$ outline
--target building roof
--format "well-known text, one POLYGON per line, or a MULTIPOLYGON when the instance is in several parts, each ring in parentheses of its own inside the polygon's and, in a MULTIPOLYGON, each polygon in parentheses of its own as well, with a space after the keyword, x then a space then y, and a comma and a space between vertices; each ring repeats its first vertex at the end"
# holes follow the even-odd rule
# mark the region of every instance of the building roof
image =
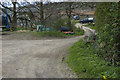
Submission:
MULTIPOLYGON (((70 14, 74 15, 78 14, 85 15, 94 15, 95 11, 94 10, 90 11, 78 10, 72 10, 74 11, 70 14)), ((66 11, 61 11, 60 14, 62 15, 66 15, 66 11)))
POLYGON ((95 13, 95 11, 88 11, 83 13, 85 15, 94 15, 95 13))

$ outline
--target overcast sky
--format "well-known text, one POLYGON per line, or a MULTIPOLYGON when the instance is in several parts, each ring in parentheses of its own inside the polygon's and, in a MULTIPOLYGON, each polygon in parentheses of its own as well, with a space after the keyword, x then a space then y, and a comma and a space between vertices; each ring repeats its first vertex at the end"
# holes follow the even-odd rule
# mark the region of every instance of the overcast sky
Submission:
MULTIPOLYGON (((44 0, 43 1, 48 1, 55 2, 64 1, 62 0, 44 0)), ((1 0, 0 2, 10 2, 11 4, 11 0, 1 0)), ((41 1, 42 0, 26 0, 29 2, 41 1)), ((23 0, 17 0, 17 2, 26 2, 23 0)))
MULTIPOLYGON (((85 2, 116 2, 120 1, 120 0, 42 0, 45 1, 57 2, 66 1, 72 1, 85 2)), ((0 2, 10 2, 11 4, 11 0, 0 0, 0 2)), ((40 0, 26 0, 29 2, 42 1, 40 0)), ((24 2, 24 0, 17 0, 17 2, 24 2)))

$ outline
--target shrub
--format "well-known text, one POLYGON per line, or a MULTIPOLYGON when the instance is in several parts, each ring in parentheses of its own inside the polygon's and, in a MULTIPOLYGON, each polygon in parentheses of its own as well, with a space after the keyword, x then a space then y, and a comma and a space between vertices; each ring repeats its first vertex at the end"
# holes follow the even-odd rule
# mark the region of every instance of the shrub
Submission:
MULTIPOLYGON (((58 30, 59 30, 59 27, 62 26, 69 27, 70 28, 67 23, 68 23, 68 18, 63 18, 65 19, 59 18, 61 19, 57 20, 54 26, 55 29, 58 30)), ((74 26, 75 28, 74 24, 75 26, 75 23, 78 23, 74 21, 71 25, 73 29, 74 26)))
POLYGON ((59 27, 62 26, 68 27, 67 24, 67 19, 60 19, 58 20, 57 20, 54 26, 55 29, 58 30, 59 30, 59 27))
POLYGON ((110 3, 99 3, 97 6, 97 8, 95 14, 96 15, 95 26, 97 29, 98 33, 97 38, 98 36, 97 45, 99 45, 98 48, 98 55, 102 57, 103 59, 108 60, 115 66, 119 66, 120 64, 120 58, 119 54, 120 56, 119 50, 120 52, 120 39, 119 41, 120 37, 119 39, 120 35, 120 28, 119 15, 118 10, 119 12, 120 8, 118 8, 118 7, 120 3, 112 3, 108 2, 110 3), (102 47, 100 46, 103 45, 102 47))

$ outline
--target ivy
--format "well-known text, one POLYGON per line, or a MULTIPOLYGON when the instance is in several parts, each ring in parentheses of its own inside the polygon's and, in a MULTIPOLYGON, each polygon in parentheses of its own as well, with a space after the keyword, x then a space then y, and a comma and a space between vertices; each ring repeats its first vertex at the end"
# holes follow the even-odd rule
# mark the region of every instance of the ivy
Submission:
POLYGON ((119 66, 120 64, 119 60, 120 58, 118 51, 120 51, 120 26, 119 21, 120 23, 119 13, 120 15, 119 10, 120 10, 119 5, 120 3, 112 2, 113 3, 109 2, 107 3, 99 3, 97 4, 97 8, 95 13, 96 17, 95 25, 97 28, 98 36, 97 34, 98 39, 96 43, 98 46, 98 52, 99 56, 102 56, 102 58, 107 60, 111 62, 111 64, 113 64, 115 66, 119 66))

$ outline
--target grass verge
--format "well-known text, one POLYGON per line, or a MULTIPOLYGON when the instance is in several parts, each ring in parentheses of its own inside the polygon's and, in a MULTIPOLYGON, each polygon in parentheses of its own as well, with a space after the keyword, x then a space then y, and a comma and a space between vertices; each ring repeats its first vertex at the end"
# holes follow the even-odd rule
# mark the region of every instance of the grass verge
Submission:
POLYGON ((32 32, 32 34, 37 35, 43 37, 59 37, 64 38, 65 37, 64 33, 63 33, 56 31, 51 31, 49 32, 32 32))
POLYGON ((85 78, 102 78, 104 74, 107 78, 118 78, 118 73, 119 75, 118 71, 119 69, 118 67, 110 66, 109 67, 109 62, 107 62, 103 60, 96 54, 97 52, 97 50, 92 46, 95 44, 87 44, 85 41, 81 40, 77 42, 76 42, 73 46, 69 48, 69 52, 70 54, 66 60, 65 61, 67 62, 68 66, 70 66, 73 71, 80 77, 85 78))
POLYGON ((57 31, 44 32, 32 32, 33 35, 37 35, 43 37, 53 37, 64 38, 72 36, 77 36, 85 34, 84 33, 84 31, 82 30, 78 32, 75 32, 75 34, 65 34, 61 32, 57 31))
POLYGON ((96 28, 94 24, 85 24, 82 26, 90 27, 92 29, 96 30, 96 28))

